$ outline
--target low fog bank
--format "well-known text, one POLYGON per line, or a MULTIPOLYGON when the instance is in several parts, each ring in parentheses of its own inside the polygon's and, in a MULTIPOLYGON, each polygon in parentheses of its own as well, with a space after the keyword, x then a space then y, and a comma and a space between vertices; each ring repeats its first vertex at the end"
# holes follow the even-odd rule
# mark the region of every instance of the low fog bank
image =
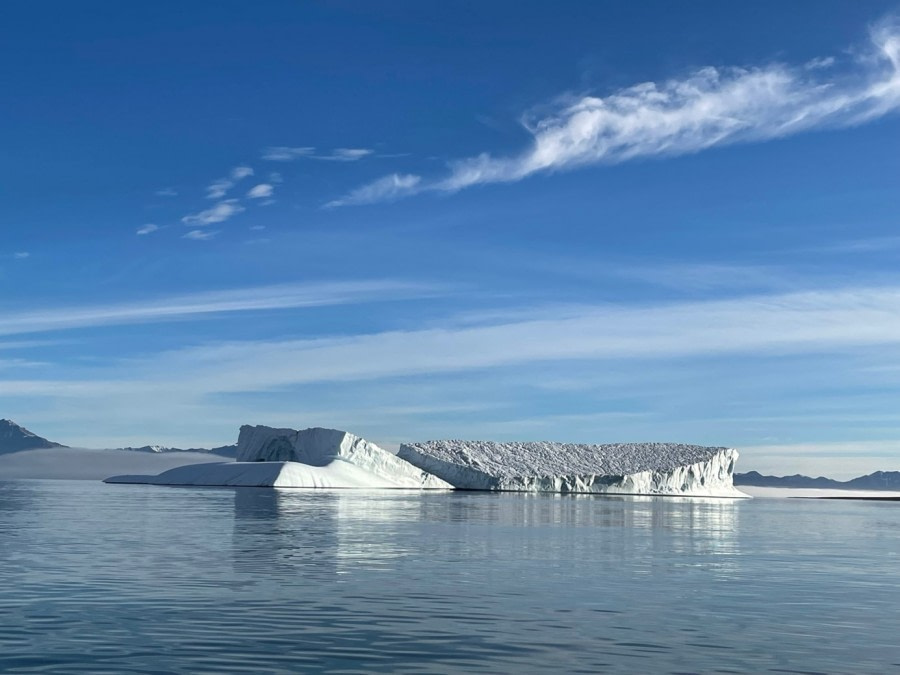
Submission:
POLYGON ((75 479, 100 480, 117 474, 157 474, 168 469, 189 464, 230 461, 226 458, 200 453, 150 453, 116 450, 97 450, 73 448, 52 448, 18 452, 0 456, 0 479, 23 478, 75 479))
POLYGON ((885 490, 861 490, 839 489, 802 488, 769 487, 738 485, 740 490, 754 497, 775 498, 788 498, 809 497, 813 498, 836 497, 850 498, 855 497, 879 498, 894 497, 900 498, 900 492, 885 490))

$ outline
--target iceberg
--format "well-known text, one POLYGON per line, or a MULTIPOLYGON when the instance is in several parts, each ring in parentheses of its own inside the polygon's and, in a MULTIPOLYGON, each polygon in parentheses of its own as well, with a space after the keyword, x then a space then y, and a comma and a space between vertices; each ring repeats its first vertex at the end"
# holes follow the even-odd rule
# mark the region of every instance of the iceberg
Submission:
POLYGON ((162 485, 282 487, 289 488, 372 488, 453 489, 450 484, 408 463, 389 451, 350 433, 333 429, 313 428, 302 430, 245 425, 241 427, 237 447, 237 461, 196 464, 174 468, 155 476, 123 475, 106 478, 107 483, 138 483, 162 485))
POLYGON ((733 486, 733 472, 738 453, 735 449, 668 443, 626 443, 599 445, 569 444, 550 442, 507 442, 442 440, 401 445, 398 456, 415 466, 446 481, 458 489, 506 491, 706 496, 711 497, 747 497, 733 486))
POLYGON ((179 466, 154 476, 122 475, 105 479, 110 483, 140 483, 162 485, 281 487, 290 488, 382 488, 508 491, 723 497, 747 497, 733 486, 733 469, 739 454, 734 449, 669 443, 631 443, 589 445, 548 442, 498 442, 449 440, 402 444, 397 455, 365 439, 345 431, 322 428, 295 429, 245 425, 240 428, 236 460, 179 466))

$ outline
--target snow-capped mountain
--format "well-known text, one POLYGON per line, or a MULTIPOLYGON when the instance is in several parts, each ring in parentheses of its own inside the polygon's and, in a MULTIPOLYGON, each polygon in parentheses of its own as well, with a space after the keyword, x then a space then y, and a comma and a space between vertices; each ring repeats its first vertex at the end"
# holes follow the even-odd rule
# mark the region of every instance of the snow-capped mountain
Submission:
POLYGON ((48 448, 63 448, 67 446, 51 441, 39 436, 8 419, 0 419, 0 455, 28 450, 48 448))

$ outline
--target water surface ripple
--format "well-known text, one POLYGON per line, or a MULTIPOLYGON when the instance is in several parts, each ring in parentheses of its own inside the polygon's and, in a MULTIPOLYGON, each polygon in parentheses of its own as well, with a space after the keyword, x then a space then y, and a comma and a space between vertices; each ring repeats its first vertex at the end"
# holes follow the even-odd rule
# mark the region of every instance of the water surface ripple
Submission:
POLYGON ((30 673, 432 672, 877 673, 900 670, 900 504, 798 500, 712 500, 505 494, 216 489, 110 485, 79 481, 0 481, 0 671, 30 673))

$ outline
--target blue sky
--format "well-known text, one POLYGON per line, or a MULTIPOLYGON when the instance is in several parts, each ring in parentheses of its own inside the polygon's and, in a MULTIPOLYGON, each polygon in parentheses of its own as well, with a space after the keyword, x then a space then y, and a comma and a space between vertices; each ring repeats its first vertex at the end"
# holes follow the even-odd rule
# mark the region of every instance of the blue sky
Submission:
POLYGON ((0 413, 52 439, 90 447, 162 443, 184 446, 232 443, 240 423, 343 427, 386 445, 438 437, 580 441, 668 440, 739 447, 742 470, 846 476, 900 466, 900 237, 897 200, 900 166, 900 6, 877 2, 718 3, 356 2, 181 3, 35 2, 0 6, 3 101, 0 107, 0 413))

